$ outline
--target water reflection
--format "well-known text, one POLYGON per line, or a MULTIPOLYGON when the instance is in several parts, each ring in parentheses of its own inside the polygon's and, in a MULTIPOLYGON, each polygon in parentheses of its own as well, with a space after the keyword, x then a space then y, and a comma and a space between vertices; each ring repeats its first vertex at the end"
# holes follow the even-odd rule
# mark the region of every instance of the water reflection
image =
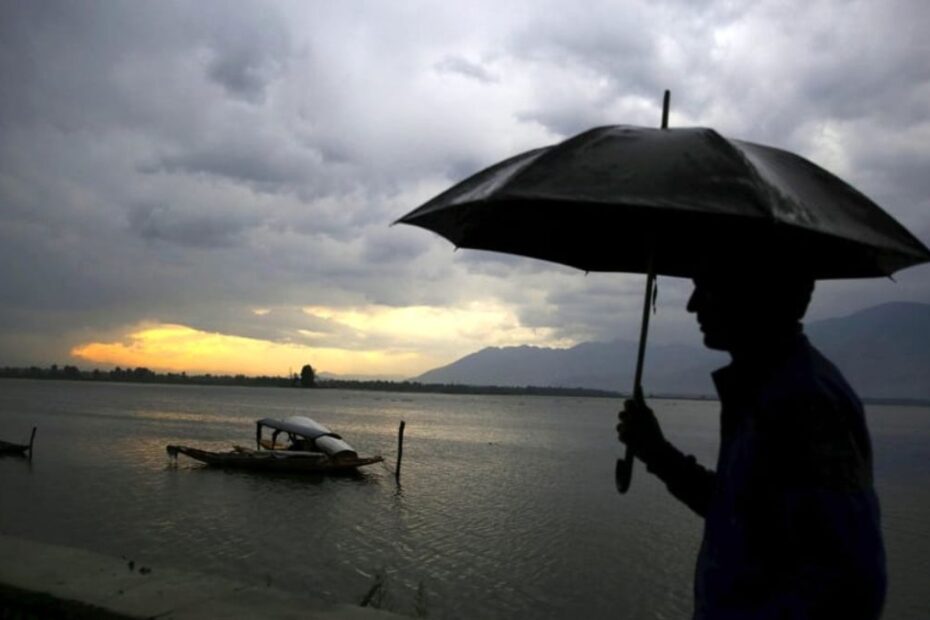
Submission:
POLYGON ((178 411, 147 410, 133 412, 132 417, 138 420, 148 420, 178 422, 192 422, 202 424, 240 425, 247 426, 250 422, 254 424, 254 420, 243 416, 237 417, 226 416, 215 412, 209 413, 205 413, 201 412, 197 413, 178 411))
MULTIPOLYGON (((608 400, 372 394, 347 392, 87 385, 9 381, 0 383, 0 420, 5 425, 38 425, 42 433, 34 463, 0 458, 0 532, 145 560, 153 565, 178 565, 298 592, 313 591, 334 602, 358 603, 381 573, 396 610, 411 615, 424 600, 431 618, 593 617, 674 618, 690 615, 692 570, 701 525, 649 476, 641 476, 624 499, 614 493, 613 462, 619 451, 612 430, 617 403, 608 400), (164 445, 183 444, 220 450, 252 441, 256 418, 308 414, 346 437, 360 452, 384 454, 389 461, 348 479, 214 469, 183 457, 171 468, 164 445), (401 484, 394 482, 393 467, 399 419, 407 420, 401 484)), ((877 478, 885 509, 894 598, 889 601, 888 617, 923 618, 908 610, 928 608, 922 582, 930 545, 920 526, 930 520, 925 470, 930 442, 930 417, 924 409, 913 415, 891 407, 873 420, 877 478)), ((672 439, 707 462, 717 450, 716 403, 660 401, 655 406, 672 439)))
POLYGON ((13 463, 13 465, 6 465, 9 467, 9 471, 22 471, 26 473, 31 473, 33 468, 32 458, 28 456, 20 454, 0 454, 0 462, 7 463, 13 463))

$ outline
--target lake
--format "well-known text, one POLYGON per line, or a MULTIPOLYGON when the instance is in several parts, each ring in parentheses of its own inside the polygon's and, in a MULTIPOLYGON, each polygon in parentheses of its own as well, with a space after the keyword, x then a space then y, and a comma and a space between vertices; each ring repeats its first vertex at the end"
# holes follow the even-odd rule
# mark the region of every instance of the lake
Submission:
MULTIPOLYGON (((138 563, 184 568, 316 595, 331 602, 358 603, 378 579, 384 582, 382 606, 409 615, 424 611, 432 618, 685 618, 691 613, 693 568, 703 524, 637 464, 630 493, 622 497, 614 491, 613 465, 621 451, 614 434, 616 400, 591 398, 404 394, 355 391, 217 387, 13 380, 0 380, 0 439, 26 441, 32 425, 38 426, 34 461, 0 458, 0 533, 132 558, 138 563), (209 469, 182 456, 175 465, 165 454, 166 443, 228 450, 230 443, 253 444, 255 419, 307 414, 344 436, 361 454, 384 453, 388 463, 371 467, 358 477, 306 478, 209 469), (407 421, 401 485, 392 476, 399 421, 407 421)), ((882 503, 890 582, 885 618, 923 620, 930 615, 930 408, 870 405, 868 412, 876 459, 876 484, 882 503)), ((706 464, 714 462, 718 434, 717 402, 656 399, 652 403, 670 440, 706 464)))

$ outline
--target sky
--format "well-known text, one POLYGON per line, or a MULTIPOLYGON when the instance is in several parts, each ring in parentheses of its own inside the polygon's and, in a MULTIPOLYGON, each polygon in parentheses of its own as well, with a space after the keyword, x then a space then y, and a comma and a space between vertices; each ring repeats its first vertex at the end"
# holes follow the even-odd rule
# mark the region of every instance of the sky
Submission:
MULTIPOLYGON (((461 179, 502 159, 604 124, 658 125, 663 90, 672 90, 670 126, 711 126, 724 135, 792 150, 831 170, 871 197, 925 243, 930 236, 930 2, 897 0, 522 2, 327 2, 303 1, 0 2, 0 365, 144 366, 154 370, 282 375, 310 362, 318 372, 352 376, 410 377, 488 346, 527 345, 565 347, 586 341, 637 338, 643 276, 584 273, 545 262, 454 248, 431 232, 390 223, 461 179)), ((808 317, 845 316, 868 306, 900 300, 930 303, 930 266, 919 266, 887 279, 819 283, 808 317)), ((684 307, 692 285, 687 280, 661 278, 651 341, 699 343, 699 332, 684 307)))

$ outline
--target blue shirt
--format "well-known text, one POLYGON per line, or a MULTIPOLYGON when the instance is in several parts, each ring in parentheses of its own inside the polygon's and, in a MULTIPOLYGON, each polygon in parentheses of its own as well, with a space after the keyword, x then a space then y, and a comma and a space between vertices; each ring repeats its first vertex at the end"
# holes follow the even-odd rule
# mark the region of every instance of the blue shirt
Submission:
POLYGON ((694 619, 704 620, 747 619, 811 619, 815 618, 872 619, 880 617, 886 586, 885 558, 880 529, 879 503, 873 489, 871 446, 861 402, 836 368, 813 347, 803 335, 797 334, 774 356, 757 363, 732 364, 713 373, 721 403, 721 442, 716 472, 707 470, 668 444, 649 459, 648 469, 663 479, 672 493, 705 519, 704 535, 696 566, 694 619))

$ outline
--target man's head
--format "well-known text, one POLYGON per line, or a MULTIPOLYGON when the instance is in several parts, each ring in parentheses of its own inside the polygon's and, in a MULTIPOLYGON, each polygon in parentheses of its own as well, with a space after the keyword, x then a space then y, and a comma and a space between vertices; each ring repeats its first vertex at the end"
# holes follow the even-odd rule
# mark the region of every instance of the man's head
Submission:
POLYGON ((750 261, 738 264, 720 264, 704 269, 704 273, 694 278, 695 289, 688 303, 687 310, 696 314, 707 347, 732 353, 739 353, 770 345, 785 337, 798 332, 814 288, 814 279, 795 267, 773 265, 763 262, 750 261))

